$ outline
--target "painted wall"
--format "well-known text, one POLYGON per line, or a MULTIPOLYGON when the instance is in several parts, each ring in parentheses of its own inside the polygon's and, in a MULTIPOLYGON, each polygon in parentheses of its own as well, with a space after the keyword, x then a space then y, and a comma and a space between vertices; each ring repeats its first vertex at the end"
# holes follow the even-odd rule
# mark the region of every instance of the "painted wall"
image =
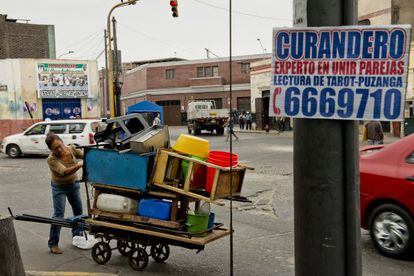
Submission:
POLYGON ((250 79, 251 101, 251 112, 256 114, 256 110, 255 99, 262 97, 262 91, 269 90, 271 81, 271 59, 263 60, 251 63, 250 79))
POLYGON ((0 91, 0 140, 5 136, 15 133, 20 132, 22 127, 26 127, 31 124, 30 116, 26 109, 24 102, 28 102, 34 119, 38 121, 43 119, 42 100, 38 97, 37 76, 37 63, 41 62, 52 63, 65 63, 63 62, 73 63, 86 62, 89 69, 89 93, 88 98, 81 99, 82 113, 82 118, 95 118, 100 117, 99 82, 97 61, 71 60, 37 59, 4 59, 0 61, 0 86, 7 85, 7 91, 0 91))

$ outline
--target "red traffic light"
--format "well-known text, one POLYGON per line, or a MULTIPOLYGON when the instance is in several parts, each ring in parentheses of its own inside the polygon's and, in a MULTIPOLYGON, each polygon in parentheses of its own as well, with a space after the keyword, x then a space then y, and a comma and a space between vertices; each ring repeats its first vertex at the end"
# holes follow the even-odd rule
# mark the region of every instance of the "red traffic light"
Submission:
POLYGON ((170 3, 172 14, 173 17, 178 17, 178 1, 176 0, 171 0, 170 3))

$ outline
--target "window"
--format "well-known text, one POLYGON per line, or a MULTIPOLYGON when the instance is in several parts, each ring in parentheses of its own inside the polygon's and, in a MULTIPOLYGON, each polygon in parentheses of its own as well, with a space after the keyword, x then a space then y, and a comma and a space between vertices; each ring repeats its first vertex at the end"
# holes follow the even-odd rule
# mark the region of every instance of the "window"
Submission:
POLYGON ((49 132, 52 132, 56 134, 61 134, 66 132, 66 124, 51 124, 49 130, 49 132))
POLYGON ((199 78, 204 77, 204 68, 202 67, 197 67, 197 77, 199 78))
POLYGON ((85 127, 85 124, 79 123, 77 124, 69 124, 69 133, 82 133, 85 127))
POLYGON ((197 67, 197 71, 196 74, 198 78, 209 77, 215 77, 219 75, 218 72, 218 66, 208 66, 204 67, 197 67))
POLYGON ((171 80, 174 79, 175 75, 175 69, 166 69, 166 78, 167 80, 171 80))
POLYGON ((406 162, 409 164, 414 164, 414 152, 412 153, 406 158, 406 162))
POLYGON ((45 134, 46 126, 47 125, 37 125, 31 128, 31 129, 27 131, 26 135, 41 135, 45 134))
POLYGON ((250 64, 248 63, 241 63, 241 73, 244 74, 248 74, 250 71, 250 64))
POLYGON ((237 100, 237 110, 240 111, 250 111, 251 106, 250 97, 238 97, 237 100))

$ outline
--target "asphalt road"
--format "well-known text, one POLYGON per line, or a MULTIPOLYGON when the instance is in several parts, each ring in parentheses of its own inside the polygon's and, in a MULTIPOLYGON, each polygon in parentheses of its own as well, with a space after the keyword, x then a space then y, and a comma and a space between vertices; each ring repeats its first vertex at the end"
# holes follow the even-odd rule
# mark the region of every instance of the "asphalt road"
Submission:
MULTIPOLYGON (((242 193, 252 200, 252 204, 234 203, 234 263, 235 275, 294 275, 293 238, 293 142, 291 135, 259 134, 239 133, 240 139, 234 142, 234 152, 238 153, 241 161, 255 167, 255 171, 247 173, 242 193)), ((53 271, 75 271, 117 273, 121 275, 134 275, 138 274, 129 267, 127 258, 120 256, 115 250, 110 261, 104 266, 98 265, 92 260, 90 252, 77 249, 71 245, 71 237, 69 229, 62 229, 61 246, 64 251, 63 255, 54 255, 48 252, 47 244, 49 229, 48 225, 16 221, 15 226, 23 260, 26 270, 53 271)), ((19 214, 23 213, 50 216, 52 212, 49 175, 46 162, 44 157, 25 157, 18 159, 10 159, 0 154, 0 215, 8 216, 7 207, 11 207, 14 213, 19 214)), ((170 258, 165 264, 150 263, 142 275, 229 275, 229 239, 225 238, 207 245, 204 251, 197 254, 193 251, 172 246, 170 258)), ((414 261, 399 261, 383 257, 376 252, 371 243, 367 233, 363 230, 361 244, 362 242, 363 269, 364 275, 414 275, 414 261)), ((210 141, 212 149, 223 150, 229 149, 223 137, 210 136, 206 134, 202 136, 210 141)), ((218 220, 228 224, 229 212, 228 206, 213 208, 218 220)), ((180 132, 184 132, 186 128, 171 128, 171 137, 174 141, 180 132)), ((71 211, 67 205, 67 216, 71 216, 71 211)), ((82 189, 85 202, 85 189, 82 189)))

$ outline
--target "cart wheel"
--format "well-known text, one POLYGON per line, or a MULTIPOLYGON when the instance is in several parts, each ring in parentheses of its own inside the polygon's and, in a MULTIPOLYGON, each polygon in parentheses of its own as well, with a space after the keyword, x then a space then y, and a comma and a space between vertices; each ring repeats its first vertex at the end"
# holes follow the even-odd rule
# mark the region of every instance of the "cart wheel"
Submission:
POLYGON ((119 252, 122 256, 128 256, 132 249, 133 250, 135 248, 135 244, 132 242, 128 242, 120 240, 117 240, 117 248, 119 252))
POLYGON ((92 256, 95 262, 102 265, 106 263, 110 260, 111 256, 111 249, 108 243, 102 241, 95 244, 92 249, 92 256))
POLYGON ((129 255, 129 264, 131 268, 138 271, 142 271, 143 270, 147 267, 149 259, 148 261, 148 255, 144 249, 140 248, 132 249, 129 255))
POLYGON ((159 242, 160 243, 153 244, 151 247, 151 255, 154 260, 158 263, 164 263, 168 258, 170 253, 170 249, 168 244, 166 244, 159 242))

